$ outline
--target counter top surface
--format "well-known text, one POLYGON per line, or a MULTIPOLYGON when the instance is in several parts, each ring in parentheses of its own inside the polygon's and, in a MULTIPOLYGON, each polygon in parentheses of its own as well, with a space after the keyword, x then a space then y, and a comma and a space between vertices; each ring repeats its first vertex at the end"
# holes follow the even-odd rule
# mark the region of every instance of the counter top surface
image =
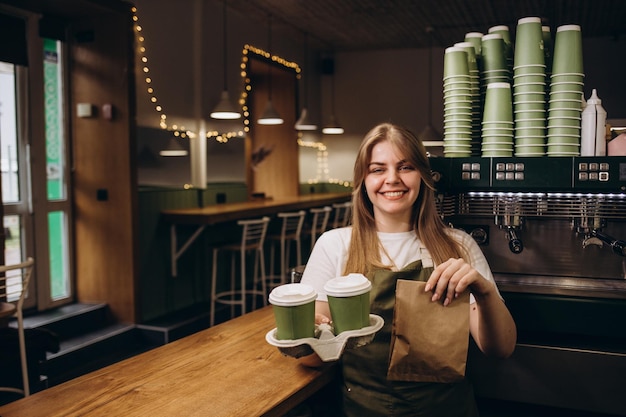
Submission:
POLYGON ((275 214, 279 211, 292 211, 301 210, 348 201, 351 197, 351 192, 344 193, 322 193, 272 199, 261 199, 242 202, 210 205, 204 207, 164 210, 160 213, 165 221, 178 224, 214 224, 222 222, 238 220, 251 217, 275 214))
POLYGON ((0 407, 1 417, 86 416, 230 416, 280 416, 320 389, 333 378, 333 368, 311 369, 300 365, 296 359, 282 355, 277 348, 265 342, 265 334, 275 326, 272 310, 269 306, 168 344, 0 407))

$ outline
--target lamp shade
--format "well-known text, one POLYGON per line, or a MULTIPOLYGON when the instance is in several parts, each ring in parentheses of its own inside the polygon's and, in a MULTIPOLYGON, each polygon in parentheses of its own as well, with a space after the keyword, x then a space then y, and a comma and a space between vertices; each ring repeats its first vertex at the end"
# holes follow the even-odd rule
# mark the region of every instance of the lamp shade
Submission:
POLYGON ((160 151, 158 155, 166 157, 183 156, 188 156, 188 151, 181 146, 174 138, 171 138, 168 143, 168 145, 166 149, 160 151))
POLYGON ((272 100, 268 100, 264 111, 261 117, 257 121, 258 124, 265 125, 279 125, 284 123, 284 121, 279 115, 272 104, 272 100))
POLYGON ((319 127, 318 126, 312 122, 309 118, 307 109, 303 107, 300 118, 296 121, 295 125, 295 129, 297 130, 304 131, 310 131, 315 130, 319 127))
POLYGON ((344 132, 344 130, 336 120, 335 116, 331 115, 329 123, 324 126, 322 130, 322 133, 327 134, 332 134, 336 135, 345 133, 344 132))
POLYGON ((228 91, 224 90, 221 94, 221 98, 214 110, 210 113, 210 117, 217 119, 232 120, 241 118, 241 114, 238 108, 231 102, 228 91))

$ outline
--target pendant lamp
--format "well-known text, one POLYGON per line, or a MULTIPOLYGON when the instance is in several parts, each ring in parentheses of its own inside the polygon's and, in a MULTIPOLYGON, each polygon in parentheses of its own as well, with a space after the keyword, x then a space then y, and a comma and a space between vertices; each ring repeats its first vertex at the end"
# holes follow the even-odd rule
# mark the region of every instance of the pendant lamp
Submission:
MULTIPOLYGON (((311 131, 317 129, 317 125, 312 122, 309 118, 307 109, 308 105, 308 84, 305 78, 301 81, 303 85, 303 98, 304 105, 301 112, 300 118, 296 121, 295 125, 295 129, 301 131, 311 131)), ((307 72, 308 52, 308 35, 309 34, 305 33, 304 63, 304 71, 307 72)))
MULTIPOLYGON (((263 125, 279 125, 284 123, 284 121, 280 116, 273 106, 272 101, 272 79, 271 62, 267 62, 268 70, 268 101, 263 112, 261 117, 257 121, 257 123, 263 125)), ((271 53, 271 21, 272 17, 270 14, 268 21, 268 53, 272 54, 271 53)))
POLYGON ((173 136, 169 141, 166 149, 160 151, 158 155, 166 157, 185 156, 188 156, 188 151, 181 146, 176 140, 173 136))
POLYGON ((335 90, 334 67, 331 73, 331 115, 328 123, 322 128, 322 133, 336 135, 344 133, 344 130, 338 122, 335 116, 335 90))
POLYGON ((441 135, 432 125, 432 65, 433 43, 433 34, 434 28, 429 26, 425 29, 429 35, 429 40, 428 85, 429 90, 428 99, 428 125, 422 130, 418 136, 422 142, 427 142, 432 145, 432 142, 439 142, 443 140, 441 135))
POLYGON ((217 105, 210 114, 210 118, 229 120, 239 119, 241 116, 240 110, 231 102, 227 86, 227 44, 228 46, 227 37, 227 7, 226 0, 224 0, 223 3, 223 90, 221 94, 221 98, 217 105))

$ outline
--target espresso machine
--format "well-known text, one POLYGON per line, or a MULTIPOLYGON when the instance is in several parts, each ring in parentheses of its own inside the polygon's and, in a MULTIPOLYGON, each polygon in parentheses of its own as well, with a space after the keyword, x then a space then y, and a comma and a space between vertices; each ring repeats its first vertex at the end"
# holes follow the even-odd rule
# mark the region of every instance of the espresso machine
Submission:
POLYGON ((476 394, 488 398, 626 416, 626 401, 623 396, 623 383, 626 379, 626 157, 448 158, 430 157, 431 167, 436 186, 439 213, 445 223, 468 232, 483 250, 505 302, 515 319, 518 331, 518 344, 512 357, 504 360, 486 358, 472 343, 468 360, 468 377, 473 381, 476 394))

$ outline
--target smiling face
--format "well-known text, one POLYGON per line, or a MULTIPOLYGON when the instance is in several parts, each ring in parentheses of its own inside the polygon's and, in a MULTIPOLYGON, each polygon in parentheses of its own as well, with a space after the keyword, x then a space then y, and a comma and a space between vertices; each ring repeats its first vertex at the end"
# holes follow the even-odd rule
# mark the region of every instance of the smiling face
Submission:
POLYGON ((420 192, 421 176, 415 166, 407 160, 399 152, 389 141, 383 140, 375 145, 372 149, 364 183, 367 195, 372 204, 377 230, 383 232, 392 232, 407 231, 412 229, 411 221, 414 204, 420 192))

